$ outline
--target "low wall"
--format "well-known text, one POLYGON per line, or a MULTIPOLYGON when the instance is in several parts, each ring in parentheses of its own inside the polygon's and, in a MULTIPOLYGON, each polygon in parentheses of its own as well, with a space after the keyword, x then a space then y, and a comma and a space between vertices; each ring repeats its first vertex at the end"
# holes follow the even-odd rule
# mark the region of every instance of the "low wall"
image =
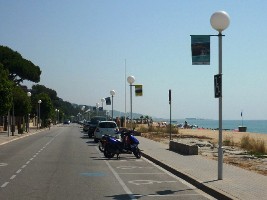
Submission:
POLYGON ((198 155, 198 146, 196 145, 190 145, 177 142, 171 141, 170 140, 169 146, 169 150, 185 155, 198 155))

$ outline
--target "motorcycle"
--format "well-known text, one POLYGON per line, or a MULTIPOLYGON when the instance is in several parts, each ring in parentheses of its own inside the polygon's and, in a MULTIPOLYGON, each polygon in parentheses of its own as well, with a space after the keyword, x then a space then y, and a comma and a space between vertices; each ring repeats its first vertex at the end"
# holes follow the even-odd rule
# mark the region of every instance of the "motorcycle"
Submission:
POLYGON ((105 146, 107 142, 107 137, 111 137, 110 136, 106 134, 104 135, 103 135, 99 142, 98 147, 101 152, 104 152, 105 146))
POLYGON ((141 158, 141 152, 139 148, 138 147, 139 141, 133 136, 132 131, 126 131, 121 133, 121 141, 113 137, 109 136, 105 136, 106 144, 105 142, 104 151, 104 156, 107 158, 113 158, 115 155, 116 153, 118 160, 120 154, 134 154, 137 159, 141 158))

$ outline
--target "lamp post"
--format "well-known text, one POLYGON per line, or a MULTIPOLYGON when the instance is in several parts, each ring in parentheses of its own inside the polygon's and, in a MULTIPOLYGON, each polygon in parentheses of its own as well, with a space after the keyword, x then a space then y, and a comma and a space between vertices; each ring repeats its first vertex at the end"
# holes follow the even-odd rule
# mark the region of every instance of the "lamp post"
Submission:
MULTIPOLYGON (((27 132, 29 132, 30 128, 29 124, 30 118, 30 114, 28 114, 28 117, 27 122, 28 120, 27 127, 27 132)), ((27 95, 30 99, 31 96, 31 92, 27 92, 27 95)))
POLYGON ((58 118, 59 114, 58 115, 59 111, 58 109, 55 109, 56 115, 56 124, 58 124, 59 118, 58 120, 59 116, 58 118))
POLYGON ((133 82, 134 84, 135 78, 134 76, 128 76, 127 81, 130 85, 130 106, 131 110, 130 108, 131 112, 131 130, 133 128, 132 125, 132 88, 133 84, 132 86, 133 82))
MULTIPOLYGON (((222 75, 222 31, 223 31, 229 26, 230 22, 230 18, 228 14, 224 11, 220 11, 213 13, 210 19, 210 21, 212 28, 218 31, 219 49, 219 75, 222 75)), ((222 137, 222 95, 220 95, 219 100, 219 137, 218 160, 218 180, 222 180, 223 176, 223 156, 222 137)))
POLYGON ((96 103, 96 114, 98 117, 98 113, 99 103, 96 103))
POLYGON ((105 98, 102 98, 101 100, 102 104, 102 109, 103 107, 103 105, 105 101, 105 98))
POLYGON ((38 105, 39 105, 39 111, 38 111, 38 114, 39 116, 38 117, 37 129, 38 129, 38 127, 39 127, 40 130, 40 124, 39 124, 40 123, 40 117, 41 115, 40 115, 40 104, 43 102, 41 100, 38 100, 38 105), (38 126, 39 125, 39 126, 38 126))
POLYGON ((112 122, 113 120, 113 97, 115 94, 115 90, 111 90, 110 93, 110 94, 112 97, 112 122))

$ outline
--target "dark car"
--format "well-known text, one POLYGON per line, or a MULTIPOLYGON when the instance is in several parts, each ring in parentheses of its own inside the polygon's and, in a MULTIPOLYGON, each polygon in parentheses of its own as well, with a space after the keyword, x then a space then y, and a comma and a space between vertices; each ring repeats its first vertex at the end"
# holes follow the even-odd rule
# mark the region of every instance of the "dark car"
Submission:
POLYGON ((90 125, 90 121, 84 121, 83 126, 83 130, 84 132, 88 132, 90 125))
POLYGON ((70 124, 70 120, 66 120, 62 123, 65 124, 70 124))
POLYGON ((89 127, 88 134, 89 138, 92 138, 94 134, 95 130, 97 126, 100 121, 106 121, 106 117, 100 116, 94 116, 96 117, 92 117, 90 123, 89 122, 89 127))

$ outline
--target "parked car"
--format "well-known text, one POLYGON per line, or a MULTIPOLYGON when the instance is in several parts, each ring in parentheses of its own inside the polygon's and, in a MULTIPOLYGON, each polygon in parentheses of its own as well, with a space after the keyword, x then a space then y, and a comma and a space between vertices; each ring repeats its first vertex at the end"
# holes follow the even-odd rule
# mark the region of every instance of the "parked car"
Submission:
POLYGON ((70 120, 66 120, 62 123, 66 124, 70 124, 70 120))
POLYGON ((90 121, 86 121, 84 122, 83 123, 83 130, 84 132, 88 132, 90 125, 90 121))
POLYGON ((97 126, 100 121, 106 121, 106 117, 100 116, 94 116, 96 117, 92 117, 90 122, 89 125, 88 134, 89 138, 92 138, 94 134, 95 130, 97 126))
POLYGON ((120 139, 120 134, 118 134, 119 129, 117 125, 114 121, 103 121, 99 122, 95 130, 94 135, 94 141, 97 142, 102 138, 102 136, 106 134, 116 138, 120 139))

